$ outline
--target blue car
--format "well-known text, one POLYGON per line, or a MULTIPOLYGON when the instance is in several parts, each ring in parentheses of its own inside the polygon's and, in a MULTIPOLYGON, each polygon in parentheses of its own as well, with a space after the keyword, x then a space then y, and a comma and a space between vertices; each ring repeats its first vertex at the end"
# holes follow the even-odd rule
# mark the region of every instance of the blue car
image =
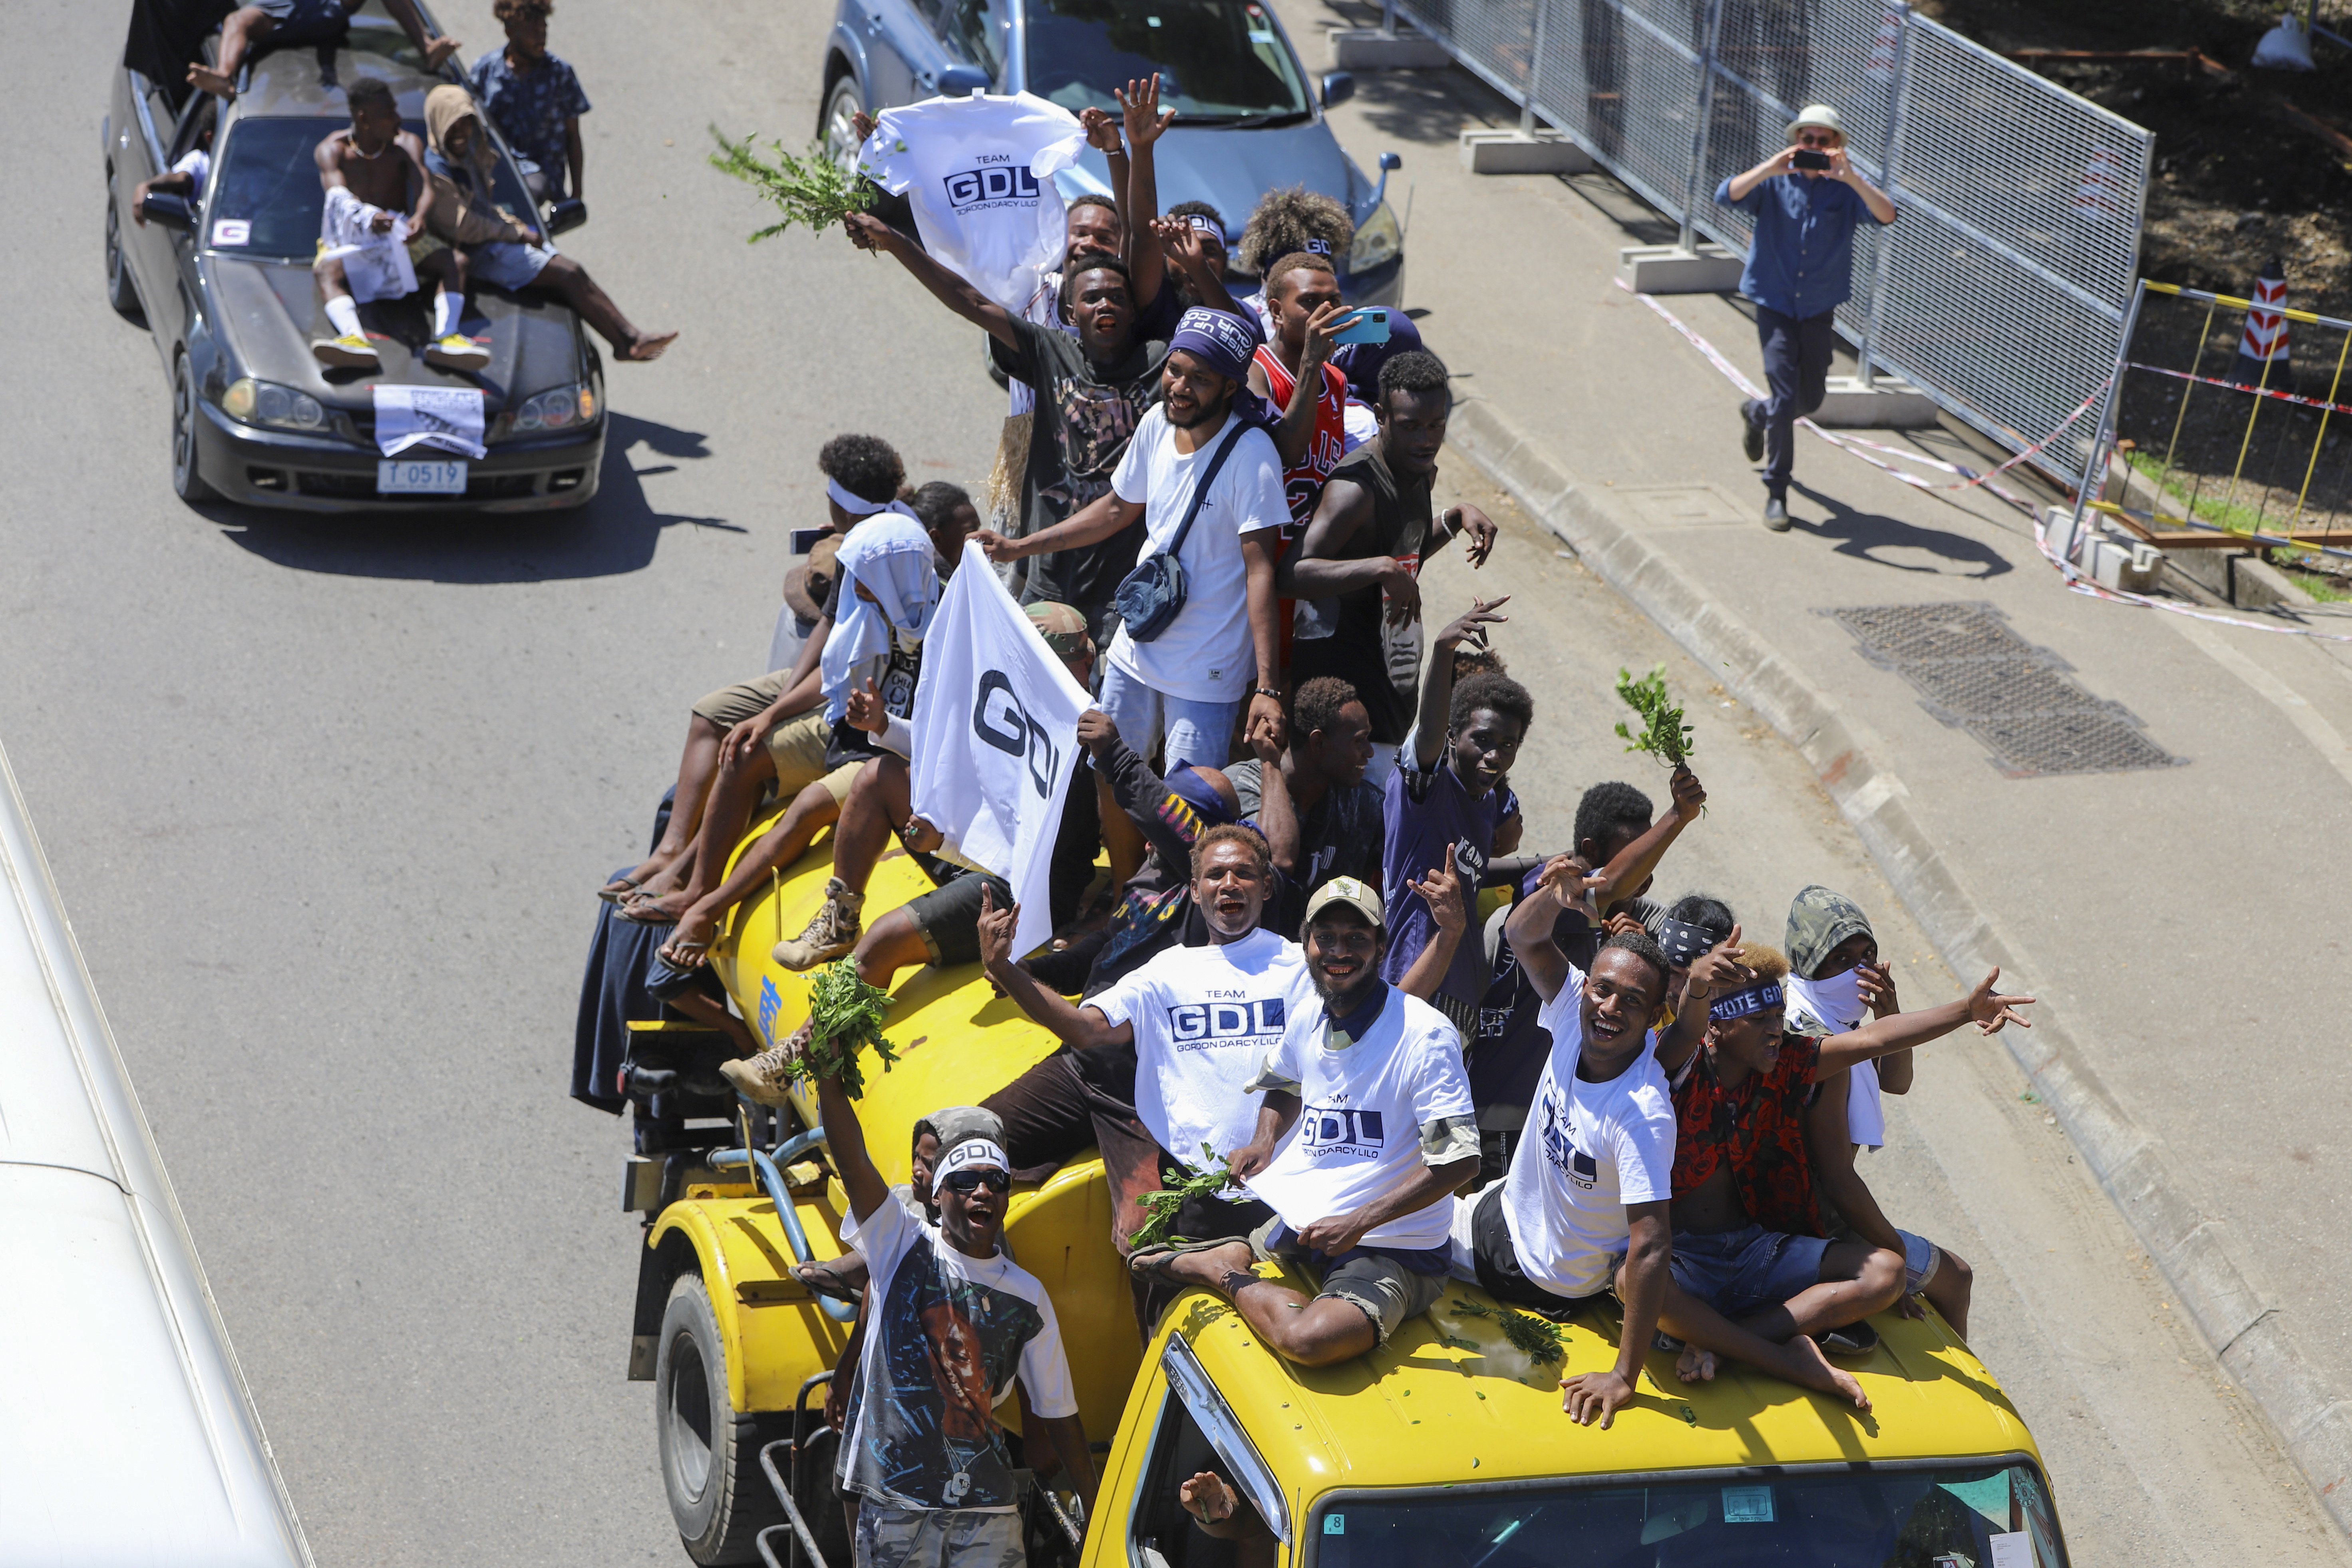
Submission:
MULTIPOLYGON (((841 0, 826 51, 819 132, 828 153, 845 163, 855 156, 853 116, 943 94, 1028 91, 1075 111, 1091 105, 1116 110, 1115 89, 1158 71, 1162 78, 1162 104, 1179 116, 1157 145, 1157 182, 1161 208, 1190 200, 1208 201, 1225 218, 1229 247, 1265 192, 1295 184, 1332 196, 1348 206, 1357 236, 1349 256, 1336 258, 1343 295, 1353 304, 1402 305, 1403 228, 1384 194, 1389 172, 1402 163, 1395 153, 1382 153, 1378 181, 1369 180, 1339 146, 1323 111, 1352 94, 1352 78, 1337 71, 1311 83, 1278 20, 1258 0, 841 0)), ((1065 197, 1110 191, 1103 154, 1089 147, 1077 164, 1055 176, 1065 197)))

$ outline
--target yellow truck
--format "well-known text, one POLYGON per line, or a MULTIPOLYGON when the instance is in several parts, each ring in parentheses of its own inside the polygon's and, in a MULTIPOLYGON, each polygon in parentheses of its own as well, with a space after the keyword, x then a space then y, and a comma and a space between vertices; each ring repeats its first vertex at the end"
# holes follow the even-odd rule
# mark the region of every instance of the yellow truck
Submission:
MULTIPOLYGON (((1031 1558, 1143 1568, 1306 1565, 1322 1568, 1529 1568, 1544 1565, 1853 1564, 1871 1568, 2063 1568, 2068 1558, 2035 1442, 1993 1376, 1938 1319, 1879 1318, 1877 1350, 1849 1363, 1873 1402, 1869 1413, 1730 1365, 1707 1384, 1681 1384, 1666 1353, 1649 1356, 1637 1399, 1608 1430, 1575 1426, 1560 1412, 1559 1379, 1614 1363, 1618 1321, 1599 1309, 1556 1328, 1459 1283, 1371 1356, 1319 1372, 1283 1363, 1218 1299, 1198 1292, 1180 1300, 1141 1344, 1098 1161, 1084 1158, 1013 1195, 1005 1231, 1015 1258, 1051 1291, 1098 1463, 1100 1490, 1090 1520, 1039 1488, 1031 1558), (1200 1470, 1217 1470, 1244 1500, 1245 1540, 1211 1539, 1181 1509, 1178 1487, 1200 1470)), ((824 1384, 847 1339, 849 1309, 814 1297, 789 1271, 796 1258, 835 1257, 845 1195, 824 1167, 813 1099, 764 1125, 744 1106, 705 1092, 717 1038, 661 1024, 642 1026, 635 1047, 666 1090, 645 1108, 661 1129, 630 1166, 625 1203, 647 1215, 629 1375, 655 1382, 660 1469, 684 1545, 697 1563, 849 1563, 840 1511, 831 1493, 832 1436, 820 1418, 824 1384)), ((904 976, 887 1031, 901 1058, 887 1074, 869 1064, 861 1116, 885 1175, 905 1179, 914 1121, 940 1106, 975 1103, 1052 1052, 1057 1042, 1000 998, 974 966, 904 976)), ((806 978, 774 965, 769 950, 814 912, 829 868, 824 847, 737 911, 712 960, 747 1021, 772 1043, 804 1018, 806 978)), ((929 886, 910 861, 894 854, 869 889, 868 918, 929 886)))

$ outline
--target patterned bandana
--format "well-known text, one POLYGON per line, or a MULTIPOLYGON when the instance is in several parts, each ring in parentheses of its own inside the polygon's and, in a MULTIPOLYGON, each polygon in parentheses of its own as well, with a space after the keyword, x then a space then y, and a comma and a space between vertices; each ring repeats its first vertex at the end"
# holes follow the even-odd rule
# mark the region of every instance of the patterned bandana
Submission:
POLYGON ((1685 969, 1716 945, 1713 934, 1702 927, 1663 917, 1654 934, 1675 969, 1685 969))
POLYGON ((1209 370, 1230 380, 1239 380, 1245 374, 1258 341, 1237 317, 1202 307, 1187 309, 1167 345, 1171 352, 1181 350, 1199 357, 1209 370))
POLYGON ((1780 1009, 1783 1005, 1783 988, 1779 982, 1765 982, 1714 999, 1709 1009, 1709 1018, 1717 1021, 1727 1021, 1780 1009))

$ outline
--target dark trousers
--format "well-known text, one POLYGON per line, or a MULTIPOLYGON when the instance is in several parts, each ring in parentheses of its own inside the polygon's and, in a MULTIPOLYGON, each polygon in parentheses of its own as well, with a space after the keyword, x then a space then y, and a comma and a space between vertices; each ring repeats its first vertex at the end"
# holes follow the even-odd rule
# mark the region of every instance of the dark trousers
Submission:
POLYGON ((1743 403, 1743 416, 1765 429, 1767 466, 1765 483, 1770 496, 1784 499, 1792 473, 1794 421, 1815 412, 1823 401, 1835 343, 1832 311, 1798 320, 1759 304, 1756 318, 1770 397, 1743 403))

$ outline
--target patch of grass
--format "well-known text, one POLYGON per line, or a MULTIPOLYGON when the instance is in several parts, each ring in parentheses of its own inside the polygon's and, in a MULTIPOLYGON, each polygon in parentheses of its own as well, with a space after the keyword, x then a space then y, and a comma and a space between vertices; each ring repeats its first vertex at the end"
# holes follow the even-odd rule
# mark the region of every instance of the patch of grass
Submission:
POLYGON ((2273 553, 2273 562, 2290 580, 2316 600, 2324 603, 2352 602, 2352 585, 2346 579, 2329 574, 2298 569, 2277 557, 2278 552, 2273 553))

